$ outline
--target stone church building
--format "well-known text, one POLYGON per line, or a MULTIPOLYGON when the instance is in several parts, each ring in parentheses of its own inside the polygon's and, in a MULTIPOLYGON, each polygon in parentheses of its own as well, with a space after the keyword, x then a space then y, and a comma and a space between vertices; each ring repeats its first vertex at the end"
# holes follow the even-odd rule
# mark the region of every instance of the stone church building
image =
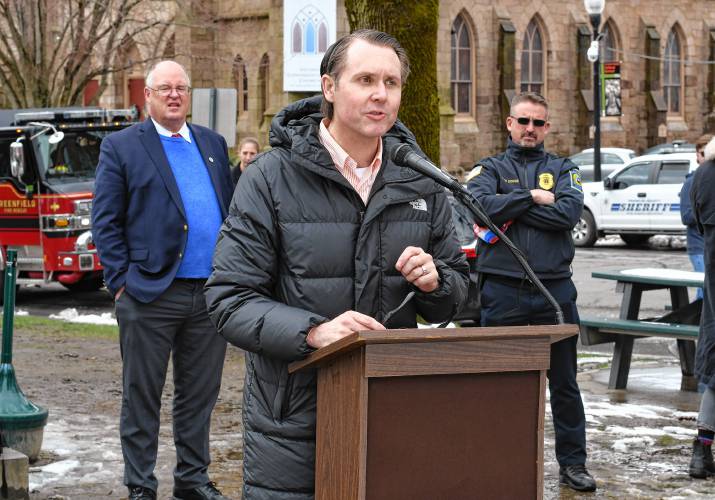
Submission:
MULTIPOLYGON (((592 66, 585 56, 591 37, 591 26, 581 0, 446 0, 440 2, 437 62, 441 121, 441 165, 456 172, 467 170, 478 159, 502 149, 506 139, 504 121, 508 113, 508 100, 516 91, 531 90, 544 94, 550 102, 551 135, 546 139, 549 150, 569 155, 591 145, 589 135, 593 121, 592 66)), ((713 131, 715 99, 715 65, 707 62, 715 59, 715 4, 708 0, 607 0, 602 22, 602 60, 620 72, 620 81, 608 82, 609 93, 620 86, 620 100, 615 92, 608 95, 609 114, 602 119, 602 145, 642 150, 651 145, 676 139, 694 140, 705 131, 713 131)), ((238 90, 237 137, 256 136, 266 145, 271 118, 286 104, 311 94, 282 92, 283 13, 281 0, 206 0, 198 3, 209 23, 177 22, 172 43, 177 59, 188 66, 194 87, 234 87, 238 90)), ((343 4, 337 0, 337 37, 350 31, 343 4)), ((191 21, 196 11, 183 14, 191 21)))

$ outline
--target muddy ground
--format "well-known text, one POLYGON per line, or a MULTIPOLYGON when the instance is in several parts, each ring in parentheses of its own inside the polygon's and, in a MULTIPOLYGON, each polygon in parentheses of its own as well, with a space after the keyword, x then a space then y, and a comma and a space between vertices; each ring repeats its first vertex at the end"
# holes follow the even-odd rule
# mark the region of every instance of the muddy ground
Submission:
MULTIPOLYGON (((48 338, 26 331, 18 331, 16 336, 15 363, 19 381, 31 400, 50 409, 50 417, 40 458, 31 471, 32 499, 75 499, 120 498, 127 495, 121 480, 122 464, 117 429, 120 394, 120 365, 116 341, 67 338, 58 335, 48 338)), ((580 378, 588 415, 589 465, 601 488, 593 498, 712 498, 715 493, 715 481, 693 481, 685 474, 698 395, 679 392, 679 370, 675 358, 667 355, 643 357, 632 373, 629 391, 608 391, 604 358, 597 356, 583 361, 580 378)), ((232 347, 228 353, 221 396, 213 419, 211 477, 228 496, 239 499, 241 479, 241 435, 240 402, 243 373, 242 354, 232 347)), ((159 498, 169 498, 174 457, 170 424, 171 383, 166 384, 157 474, 161 482, 159 498)), ((569 491, 557 486, 557 467, 554 461, 550 418, 547 414, 545 498, 577 498, 569 491)))

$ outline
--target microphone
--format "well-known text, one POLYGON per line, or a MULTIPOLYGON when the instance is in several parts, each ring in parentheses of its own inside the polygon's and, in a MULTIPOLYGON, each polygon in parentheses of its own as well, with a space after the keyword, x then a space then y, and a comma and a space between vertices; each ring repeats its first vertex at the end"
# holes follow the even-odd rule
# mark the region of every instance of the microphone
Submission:
POLYGON ((453 177, 431 162, 414 152, 410 145, 403 143, 393 147, 391 151, 391 159, 396 165, 407 167, 431 179, 453 191, 455 190, 464 191, 463 187, 456 178, 453 177))

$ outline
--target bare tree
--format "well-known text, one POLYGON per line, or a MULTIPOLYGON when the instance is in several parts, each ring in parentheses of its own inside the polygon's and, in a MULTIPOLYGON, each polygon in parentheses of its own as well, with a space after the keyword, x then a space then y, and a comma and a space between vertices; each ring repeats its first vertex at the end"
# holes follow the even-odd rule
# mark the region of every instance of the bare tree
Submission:
POLYGON ((114 74, 158 58, 162 53, 165 42, 171 36, 176 5, 173 1, 158 2, 146 0, 0 0, 0 85, 7 101, 15 108, 81 105, 84 89, 91 80, 99 79, 98 97, 105 90, 114 74), (143 47, 141 60, 127 60, 121 56, 130 42, 143 47))

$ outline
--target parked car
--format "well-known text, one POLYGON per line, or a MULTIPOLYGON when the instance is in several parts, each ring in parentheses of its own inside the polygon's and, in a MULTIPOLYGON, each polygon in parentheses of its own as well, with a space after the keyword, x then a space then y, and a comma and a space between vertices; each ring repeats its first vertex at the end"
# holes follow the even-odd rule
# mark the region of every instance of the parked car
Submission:
POLYGON ((696 149, 694 144, 681 140, 677 140, 670 143, 664 143, 653 146, 644 151, 643 155, 652 154, 657 154, 686 153, 695 153, 696 149))
MULTIPOLYGON (((623 148, 601 148, 601 180, 615 170, 621 167, 636 155, 634 150, 623 148)), ((593 148, 589 148, 569 157, 579 168, 581 174, 582 182, 590 182, 594 180, 593 162, 594 160, 594 152, 593 148)))
POLYGON ((460 312, 452 320, 457 322, 462 326, 480 326, 480 295, 478 274, 476 270, 477 248, 477 240, 473 231, 474 219, 468 208, 454 198, 451 192, 447 192, 452 209, 452 218, 460 244, 469 264, 470 274, 467 302, 460 312))
POLYGON ((646 155, 634 158, 621 168, 612 173, 601 182, 589 182, 583 184, 584 198, 584 208, 581 218, 572 231, 574 244, 579 247, 588 247, 593 245, 598 237, 608 234, 619 234, 628 245, 644 244, 654 234, 666 234, 685 235, 685 226, 681 223, 679 194, 686 174, 697 168, 695 153, 670 153, 668 154, 646 155))

